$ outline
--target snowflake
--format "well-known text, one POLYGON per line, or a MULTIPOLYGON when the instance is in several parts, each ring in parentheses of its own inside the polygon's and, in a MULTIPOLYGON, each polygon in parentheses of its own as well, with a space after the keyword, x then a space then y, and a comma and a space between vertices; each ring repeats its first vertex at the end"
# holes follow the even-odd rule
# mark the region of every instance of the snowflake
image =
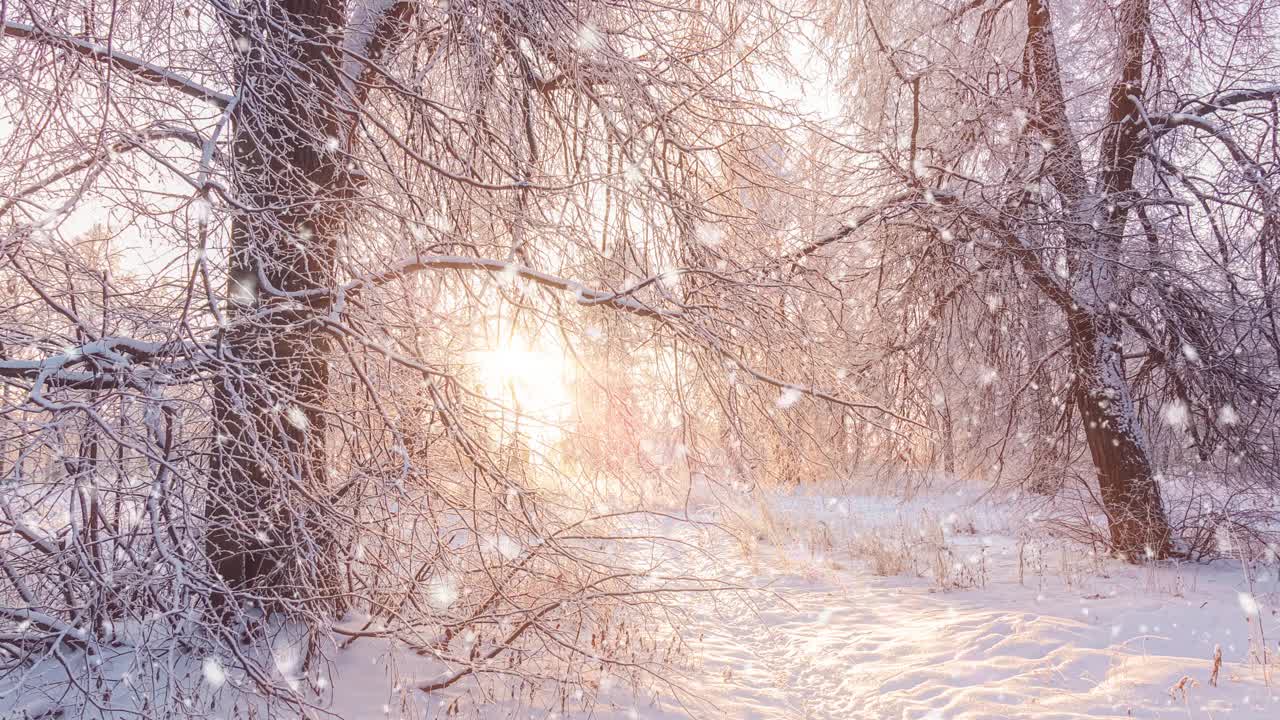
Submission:
POLYGON ((722 229, 717 224, 706 222, 699 225, 697 231, 697 236, 698 242, 705 246, 712 247, 718 246, 723 240, 724 234, 722 229))
POLYGON ((299 430, 304 431, 308 430, 309 422, 307 417, 302 409, 295 405, 291 405, 285 412, 285 416, 289 423, 299 430))
POLYGON ((604 39, 601 33, 595 28, 588 24, 584 24, 578 31, 575 46, 580 52, 592 52, 600 50, 604 47, 604 39))
POLYGON ((1165 405, 1162 412, 1162 417, 1167 424, 1172 427, 1179 428, 1185 427, 1188 421, 1189 415, 1188 409, 1186 403, 1179 399, 1176 399, 1165 405))
POLYGON ((628 163, 624 172, 625 177, 628 183, 638 186, 643 184, 644 176, 643 171, 639 163, 628 163))
POLYGON ((1248 615, 1255 615, 1259 614, 1259 605, 1256 599, 1251 593, 1241 592, 1238 595, 1238 601, 1242 610, 1248 615))
POLYGON ((457 579, 451 575, 443 575, 435 578, 430 582, 428 594, 430 604, 438 610, 445 610, 454 604, 460 596, 457 579))
POLYGON ((256 277, 248 273, 241 272, 233 275, 231 294, 231 301, 238 304, 249 304, 255 301, 256 296, 257 282, 256 277))
POLYGON ((1069 279, 1070 275, 1070 272, 1066 256, 1062 254, 1059 254, 1055 262, 1055 273, 1063 280, 1069 279))
POLYGON ((522 549, 519 543, 514 539, 504 534, 487 540, 486 544, 500 555, 507 560, 513 560, 521 554, 522 549))
POLYGON ((298 648, 290 644, 275 649, 273 653, 274 664, 290 689, 296 690, 299 685, 297 671, 301 663, 298 648))
POLYGON ((425 213, 423 219, 424 224, 433 229, 443 234, 447 234, 452 232, 454 226, 446 211, 440 211, 430 210, 425 213))
POLYGON ((1229 531, 1225 526, 1219 525, 1214 529, 1215 541, 1218 550, 1224 554, 1229 553, 1233 550, 1233 542, 1229 531))
POLYGON ((776 406, 781 409, 788 409, 797 403, 802 398, 802 393, 800 389, 792 386, 788 386, 782 392, 776 402, 776 406))
POLYGON ((216 689, 222 687, 226 681, 226 675, 225 670, 220 660, 216 657, 211 656, 205 658, 202 664, 202 669, 203 675, 207 683, 212 687, 216 689))
POLYGON ((1229 426, 1234 425, 1240 422, 1240 417, 1236 410, 1229 404, 1225 404, 1220 409, 1218 415, 1218 425, 1229 426))
POLYGON ((659 281, 667 291, 674 293, 680 291, 680 281, 681 273, 679 269, 675 267, 667 267, 662 270, 658 277, 659 281))

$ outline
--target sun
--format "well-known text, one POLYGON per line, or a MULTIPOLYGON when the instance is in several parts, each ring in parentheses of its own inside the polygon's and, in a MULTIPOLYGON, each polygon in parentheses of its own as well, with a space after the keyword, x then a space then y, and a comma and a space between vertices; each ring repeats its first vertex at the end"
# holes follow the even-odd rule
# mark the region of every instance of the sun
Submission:
POLYGON ((504 435, 519 435, 520 439, 548 450, 562 438, 572 415, 574 401, 572 389, 575 375, 574 363, 564 348, 553 342, 532 340, 518 333, 489 348, 470 352, 469 360, 482 392, 497 406, 504 435))

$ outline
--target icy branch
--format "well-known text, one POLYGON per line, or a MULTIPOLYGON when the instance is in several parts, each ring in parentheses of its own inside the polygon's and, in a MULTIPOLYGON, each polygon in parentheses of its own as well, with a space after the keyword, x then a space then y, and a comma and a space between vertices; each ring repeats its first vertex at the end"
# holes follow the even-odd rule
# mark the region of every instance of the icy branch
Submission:
POLYGON ((39 388, 46 386, 81 388, 125 386, 136 385, 139 379, 129 372, 134 366, 160 356, 177 356, 189 354, 194 348, 185 343, 155 343, 120 337, 105 337, 45 358, 34 360, 0 360, 0 377, 27 379, 34 382, 33 396, 38 396, 39 388), (89 369, 77 370, 71 368, 86 364, 89 369))
POLYGON ((84 40, 57 35, 37 26, 5 20, 4 35, 28 40, 68 50, 92 59, 112 64, 150 82, 172 88, 193 97, 211 102, 221 107, 230 102, 231 97, 164 68, 127 54, 118 52, 84 40))
POLYGON ((835 231, 798 249, 783 256, 781 260, 786 263, 794 263, 806 257, 831 244, 844 240, 882 214, 886 209, 922 196, 920 192, 914 190, 896 195, 878 207, 842 225, 835 231))
POLYGON ((579 282, 535 270, 521 265, 490 259, 445 255, 422 255, 399 262, 387 271, 359 279, 340 287, 335 310, 340 312, 347 297, 365 286, 378 286, 418 271, 429 269, 445 269, 468 270, 501 274, 530 281, 545 287, 574 293, 577 303, 584 306, 605 305, 643 317, 676 318, 684 315, 679 311, 654 309, 630 297, 630 292, 618 293, 590 288, 579 282))

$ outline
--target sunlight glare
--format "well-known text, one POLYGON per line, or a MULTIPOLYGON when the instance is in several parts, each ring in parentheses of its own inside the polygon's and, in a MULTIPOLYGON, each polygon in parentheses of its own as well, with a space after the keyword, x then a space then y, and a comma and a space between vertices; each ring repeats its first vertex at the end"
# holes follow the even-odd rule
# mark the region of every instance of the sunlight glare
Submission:
POLYGON ((505 433, 517 433, 544 453, 563 437, 566 423, 572 415, 574 367, 565 350, 551 343, 529 342, 524 336, 503 341, 497 348, 472 352, 470 358, 482 390, 487 397, 511 412, 503 423, 505 433))

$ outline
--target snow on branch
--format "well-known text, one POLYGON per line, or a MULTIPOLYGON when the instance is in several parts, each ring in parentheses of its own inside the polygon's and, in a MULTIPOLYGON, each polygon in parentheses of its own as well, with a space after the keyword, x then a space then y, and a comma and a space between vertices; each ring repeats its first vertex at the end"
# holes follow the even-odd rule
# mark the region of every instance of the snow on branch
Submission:
POLYGON ((1158 137, 1177 127, 1188 126, 1194 127, 1211 134, 1220 136, 1224 133, 1219 125, 1207 119, 1211 115, 1246 102, 1271 101, 1280 98, 1280 84, 1260 88, 1241 90, 1217 94, 1204 99, 1193 99, 1185 102, 1182 111, 1150 115, 1146 119, 1153 133, 1158 137))
POLYGON ((642 282, 628 291, 612 292, 590 288, 579 282, 542 272, 517 264, 491 259, 446 255, 419 255, 395 264, 391 269, 355 280, 342 286, 339 290, 335 311, 341 312, 347 298, 367 286, 375 287, 422 270, 435 269, 448 269, 482 271, 527 280, 548 288, 574 293, 577 303, 584 306, 605 305, 643 317, 666 318, 678 318, 684 314, 679 311, 653 308, 631 297, 635 290, 651 282, 642 282))
MULTIPOLYGON (((136 366, 162 356, 176 357, 189 355, 195 348, 188 343, 178 342, 156 343, 121 337, 104 337, 42 359, 28 360, 0 360, 0 377, 24 379, 33 381, 33 399, 40 399, 40 387, 49 386, 77 389, 109 387, 138 386, 143 379, 134 370, 136 366), (87 369, 73 369, 82 366, 87 369)), ((152 381, 160 376, 151 376, 152 381)))
POLYGON ((1195 114, 1204 115, 1247 102, 1268 101, 1280 98, 1280 84, 1257 88, 1237 90, 1216 94, 1206 99, 1195 99, 1188 101, 1188 104, 1200 105, 1200 109, 1195 114))
MULTIPOLYGON (((850 221, 843 224, 833 232, 783 256, 781 260, 785 263, 795 263, 827 246, 845 239, 881 215, 887 209, 920 197, 923 193, 913 190, 893 196, 879 206, 850 221)), ((938 200, 938 195, 950 198, 939 191, 934 191, 934 198, 938 200)))
POLYGON ((208 101, 223 108, 232 100, 230 95, 214 90, 170 70, 127 54, 116 51, 95 43, 54 34, 39 26, 11 21, 4 21, 4 35, 36 42, 68 50, 90 58, 115 65, 147 81, 175 89, 192 97, 208 101))
MULTIPOLYGON (((639 316, 668 321, 689 319, 684 311, 653 308, 631 296, 640 289, 658 281, 657 276, 646 279, 621 292, 614 292, 590 288, 579 282, 542 272, 517 264, 490 259, 447 255, 421 255, 399 262, 384 272, 368 275, 340 286, 333 310, 335 315, 341 313, 348 298, 354 296, 364 287, 376 287, 422 270, 435 269, 471 270, 504 275, 513 279, 521 278, 551 289, 573 293, 579 306, 605 306, 639 316)), ((679 334, 731 361, 759 382, 852 409, 877 411, 912 426, 925 427, 881 405, 856 402, 839 397, 816 387, 795 384, 755 371, 742 359, 725 348, 718 342, 695 331, 681 329, 679 334)))

